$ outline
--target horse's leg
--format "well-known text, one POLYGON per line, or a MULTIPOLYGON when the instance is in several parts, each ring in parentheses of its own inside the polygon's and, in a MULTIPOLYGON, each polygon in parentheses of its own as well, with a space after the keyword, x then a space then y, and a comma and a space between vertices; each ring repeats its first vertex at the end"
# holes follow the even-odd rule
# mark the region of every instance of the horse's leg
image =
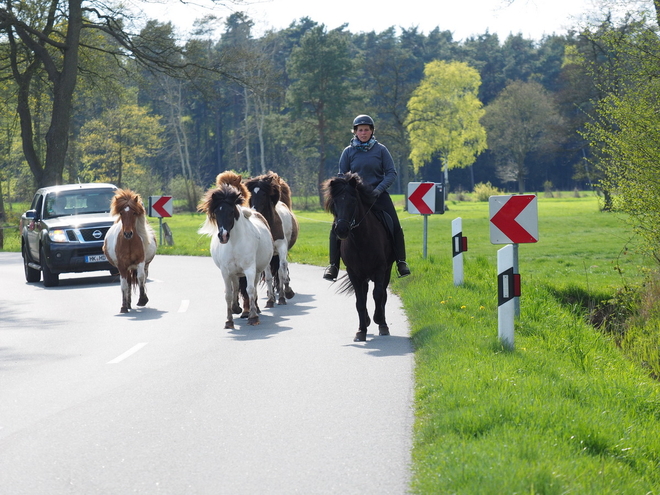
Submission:
POLYGON ((239 306, 238 311, 234 311, 234 313, 239 314, 240 312, 240 318, 247 318, 249 315, 249 310, 250 306, 249 297, 247 291, 247 279, 245 276, 241 276, 238 280, 238 289, 235 293, 235 300, 238 304, 239 297, 242 297, 243 302, 242 309, 239 306))
POLYGON ((234 299, 234 284, 232 281, 231 276, 223 274, 225 285, 225 298, 227 309, 227 318, 224 329, 235 329, 234 325, 232 307, 234 299))
POLYGON ((248 318, 248 324, 253 326, 260 324, 259 315, 257 308, 257 297, 258 293, 257 288, 259 274, 255 273, 256 269, 252 268, 250 270, 246 270, 245 275, 248 282, 247 290, 249 298, 250 304, 250 310, 248 318))
POLYGON ((278 304, 281 305, 287 305, 284 293, 284 287, 289 284, 287 253, 287 243, 286 239, 280 239, 275 242, 275 247, 279 260, 279 264, 277 268, 277 282, 278 304))
POLYGON ((128 279, 130 276, 130 272, 126 272, 122 271, 120 274, 120 284, 122 295, 122 305, 120 311, 122 313, 128 313, 131 305, 131 288, 128 279))
MULTIPOLYGON (((356 307, 359 318, 359 329, 355 336, 354 341, 358 342, 362 341, 366 341, 367 329, 371 322, 367 309, 368 287, 369 280, 367 279, 363 281, 357 280, 351 280, 355 291, 356 301, 356 307)), ((349 279, 351 276, 349 272, 349 279)))
POLYGON ((146 293, 146 283, 147 275, 146 264, 143 262, 138 264, 137 271, 137 280, 139 288, 139 299, 136 306, 145 306, 149 300, 146 293))
POLYGON ((279 278, 277 274, 279 267, 279 256, 276 254, 272 257, 269 265, 264 272, 266 274, 267 284, 267 299, 266 308, 273 308, 275 304, 275 291, 274 284, 276 284, 279 278))
POLYGON ((374 283, 373 298, 375 303, 374 320, 379 326, 379 335, 389 335, 389 328, 386 321, 385 311, 385 307, 387 299, 387 294, 386 285, 382 284, 382 280, 374 283))

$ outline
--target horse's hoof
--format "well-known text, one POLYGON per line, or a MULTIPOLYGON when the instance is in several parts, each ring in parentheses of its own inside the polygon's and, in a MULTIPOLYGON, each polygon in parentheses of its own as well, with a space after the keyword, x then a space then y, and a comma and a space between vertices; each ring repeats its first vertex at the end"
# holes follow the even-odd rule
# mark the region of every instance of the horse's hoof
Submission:
POLYGON ((278 305, 287 305, 286 299, 284 297, 280 297, 278 301, 278 305))
POLYGON ((248 318, 248 325, 253 326, 259 325, 260 323, 259 317, 257 316, 258 317, 248 318))
POLYGON ((379 325, 379 335, 382 336, 389 336, 390 334, 389 329, 387 325, 379 325))
POLYGON ((224 328, 227 329, 234 329, 234 322, 232 321, 227 321, 224 328))
POLYGON ((244 311, 244 313, 243 311, 240 317, 241 319, 248 318, 249 314, 249 312, 248 311, 244 311))
POLYGON ((137 306, 145 306, 148 302, 149 299, 145 296, 144 298, 140 298, 138 302, 137 301, 137 306))
POLYGON ((123 307, 120 309, 120 313, 128 313, 129 311, 129 309, 125 307, 123 307))
POLYGON ((366 341, 366 337, 367 333, 366 331, 362 332, 357 332, 354 339, 354 342, 362 342, 366 341))
POLYGON ((274 306, 275 305, 273 300, 268 300, 266 304, 266 308, 273 308, 274 306))
POLYGON ((287 299, 291 299, 295 296, 295 292, 292 289, 288 288, 286 289, 285 290, 285 296, 287 299))
POLYGON ((232 306, 232 313, 235 314, 240 314, 242 313, 242 309, 238 304, 232 306))

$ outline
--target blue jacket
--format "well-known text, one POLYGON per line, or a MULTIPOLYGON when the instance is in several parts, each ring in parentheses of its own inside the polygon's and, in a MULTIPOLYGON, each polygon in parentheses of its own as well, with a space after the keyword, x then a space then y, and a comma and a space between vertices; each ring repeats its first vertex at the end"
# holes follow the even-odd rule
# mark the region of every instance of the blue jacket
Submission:
POLYGON ((397 174, 391 154, 385 146, 376 142, 372 148, 367 151, 360 150, 350 145, 343 150, 339 162, 339 173, 353 172, 358 174, 364 182, 370 185, 381 193, 387 190, 394 182, 397 174))

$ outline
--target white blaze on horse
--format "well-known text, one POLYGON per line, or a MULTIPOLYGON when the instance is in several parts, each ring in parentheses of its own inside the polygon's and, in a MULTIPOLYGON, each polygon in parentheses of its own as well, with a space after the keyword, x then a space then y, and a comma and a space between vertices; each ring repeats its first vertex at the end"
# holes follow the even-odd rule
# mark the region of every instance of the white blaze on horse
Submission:
POLYGON ((157 247, 155 235, 153 230, 146 220, 146 211, 139 194, 127 189, 118 189, 111 203, 111 214, 119 217, 107 233, 104 242, 103 251, 110 263, 119 269, 122 300, 121 313, 127 313, 131 309, 131 290, 139 286, 139 295, 138 306, 145 306, 148 301, 146 290, 146 283, 149 265, 155 256, 157 247))
POLYGON ((243 198, 238 189, 228 184, 223 184, 218 187, 208 191, 198 206, 198 210, 206 213, 207 217, 198 233, 212 236, 210 248, 211 255, 216 265, 221 271, 225 284, 225 297, 227 308, 227 320, 224 328, 234 329, 232 309, 239 287, 239 279, 245 276, 247 283, 246 289, 249 301, 248 325, 256 325, 260 324, 257 303, 257 288, 262 272, 266 277, 267 283, 270 283, 270 274, 268 268, 273 250, 270 230, 265 219, 257 212, 242 206, 243 198))
MULTIPOLYGON (((278 294, 278 304, 286 304, 286 300, 294 297, 295 293, 290 287, 290 279, 288 265, 288 253, 295 243, 298 236, 299 226, 296 218, 292 211, 290 188, 283 179, 272 171, 265 174, 247 180, 246 185, 251 194, 250 199, 250 206, 263 215, 269 224, 272 234, 274 255, 271 265, 271 269, 278 294)), ((269 293, 267 307, 274 307, 275 293, 269 293)))

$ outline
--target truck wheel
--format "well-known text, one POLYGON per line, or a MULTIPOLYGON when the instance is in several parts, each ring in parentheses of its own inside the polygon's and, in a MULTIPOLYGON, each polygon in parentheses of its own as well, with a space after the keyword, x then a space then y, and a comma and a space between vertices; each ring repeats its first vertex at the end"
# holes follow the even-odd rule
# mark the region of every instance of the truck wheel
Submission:
POLYGON ((22 255, 24 263, 24 269, 26 281, 29 283, 39 282, 41 278, 41 273, 39 270, 32 268, 28 265, 28 258, 25 246, 22 246, 22 255))
POLYGON ((53 287, 59 285, 59 274, 51 272, 51 271, 47 265, 44 251, 42 246, 40 253, 40 263, 42 268, 43 278, 43 283, 45 287, 53 287))

